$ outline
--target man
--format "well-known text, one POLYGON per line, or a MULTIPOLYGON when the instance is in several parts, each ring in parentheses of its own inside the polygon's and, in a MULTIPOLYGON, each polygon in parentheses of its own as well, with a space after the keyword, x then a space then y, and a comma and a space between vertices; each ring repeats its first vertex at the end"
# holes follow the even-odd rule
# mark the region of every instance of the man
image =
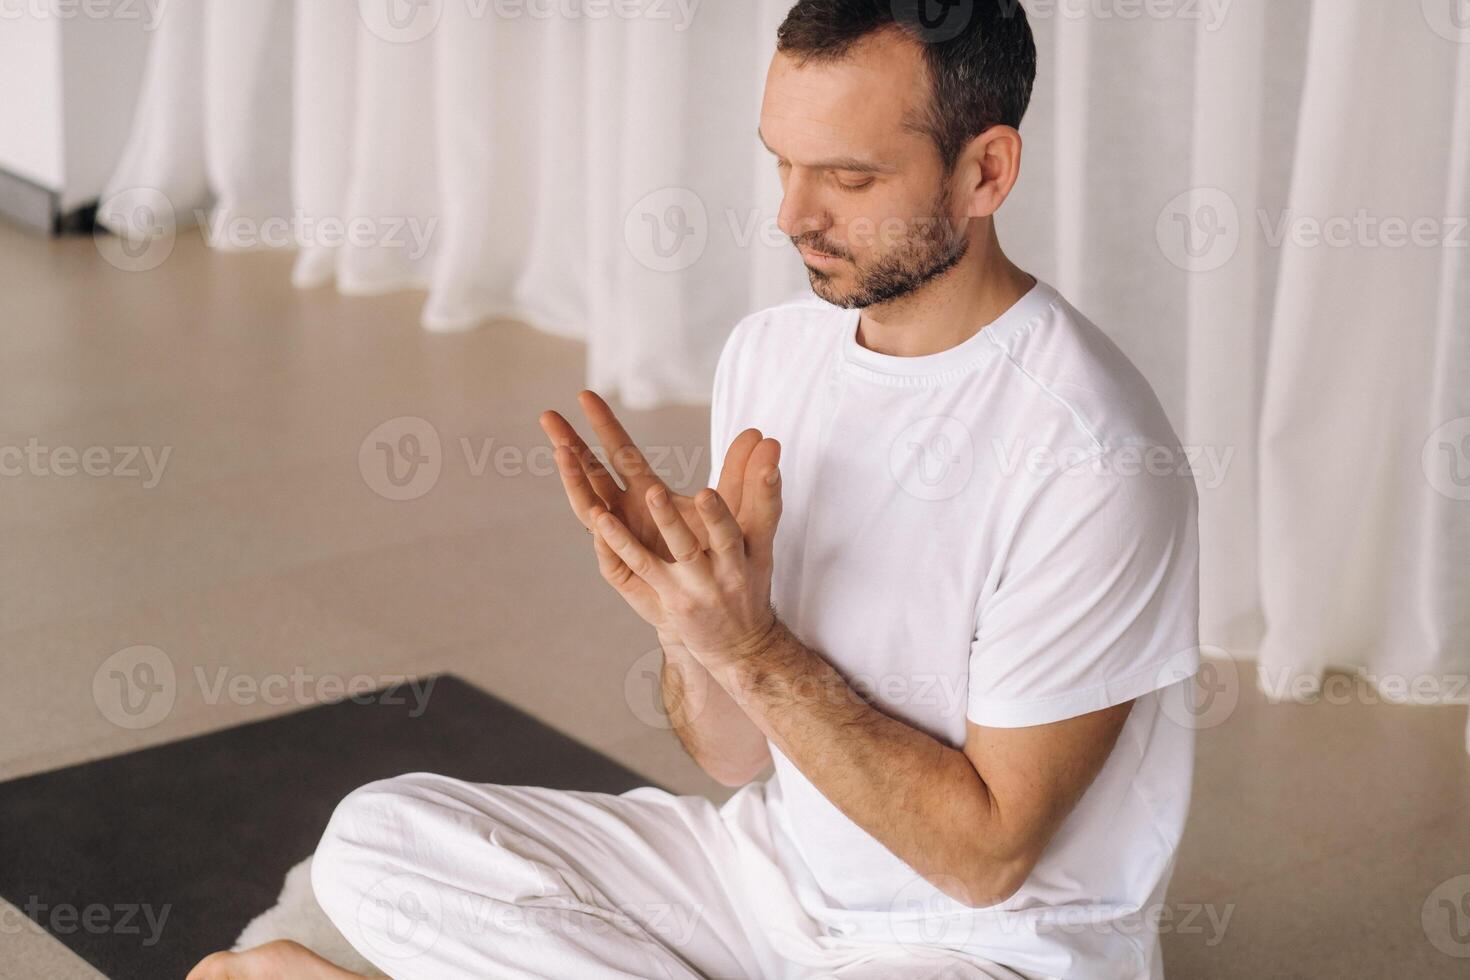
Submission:
MULTIPOLYGON (((749 316, 730 336, 716 372, 712 429, 718 488, 682 498, 661 484, 605 402, 588 391, 580 401, 617 474, 607 472, 561 415, 543 415, 566 491, 606 580, 656 632, 665 654, 663 695, 679 738, 709 775, 739 790, 725 806, 644 788, 619 796, 468 784, 420 773, 366 786, 340 804, 312 869, 318 900, 349 940, 384 971, 398 977, 1161 977, 1163 969, 1149 915, 1161 906, 1188 807, 1193 747, 1182 690, 1197 667, 1197 501, 1173 432, 1148 384, 1094 325, 1001 252, 994 217, 1016 183, 1036 52, 1023 12, 1013 2, 976 2, 962 30, 940 29, 890 0, 800 0, 782 25, 759 126, 785 189, 779 224, 801 251, 817 298, 749 316)), ((207 960, 197 975, 345 975, 297 947, 277 943, 248 955, 207 960)))

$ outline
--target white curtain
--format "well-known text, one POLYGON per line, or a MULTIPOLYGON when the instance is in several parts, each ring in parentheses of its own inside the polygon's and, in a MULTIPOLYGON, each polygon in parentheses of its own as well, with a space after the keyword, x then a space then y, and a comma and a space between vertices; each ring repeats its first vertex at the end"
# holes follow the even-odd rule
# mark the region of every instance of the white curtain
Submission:
POLYGON ((122 230, 163 195, 181 222, 212 202, 209 230, 220 247, 260 246, 285 219, 301 248, 294 280, 305 288, 331 282, 354 295, 415 286, 428 291, 421 322, 428 330, 461 330, 501 317, 588 342, 589 383, 641 408, 673 401, 704 403, 723 336, 740 312, 778 303, 804 287, 804 273, 771 238, 780 192, 755 136, 765 69, 785 6, 778 0, 667 0, 609 4, 573 4, 566 0, 170 0, 156 36, 130 144, 104 198, 103 221, 122 230), (330 219, 368 221, 364 240, 339 242, 320 223, 330 219), (644 17, 618 15, 641 6, 644 17))
MULTIPOLYGON (((1195 456, 1202 501, 1202 641, 1234 658, 1258 660, 1257 681, 1273 696, 1315 698, 1324 670, 1362 671, 1384 699, 1468 703, 1470 699, 1470 355, 1470 5, 1464 0, 1158 0, 1029 0, 1042 69, 1028 122, 1023 180, 1001 219, 1001 237, 1018 262, 1055 284, 1117 340, 1150 378, 1195 456)), ((287 214, 303 229, 323 218, 366 218, 378 238, 344 244, 304 232, 295 282, 358 293, 410 287, 425 289, 424 328, 456 331, 503 316, 588 342, 588 382, 636 407, 705 399, 719 345, 738 317, 803 289, 802 268, 774 228, 780 188, 755 136, 764 72, 788 0, 643 3, 636 19, 607 13, 620 5, 473 0, 172 0, 156 38, 131 144, 104 203, 103 220, 125 227, 134 197, 161 192, 183 214, 213 202, 212 228, 287 214)))

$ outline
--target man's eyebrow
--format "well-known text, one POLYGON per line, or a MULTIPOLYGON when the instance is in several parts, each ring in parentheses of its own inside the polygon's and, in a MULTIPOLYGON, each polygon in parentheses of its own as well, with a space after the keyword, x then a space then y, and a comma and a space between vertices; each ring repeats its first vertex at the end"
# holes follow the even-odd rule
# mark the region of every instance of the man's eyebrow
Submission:
MULTIPOLYGON (((895 172, 896 168, 888 165, 867 161, 852 157, 845 157, 818 161, 805 165, 814 169, 843 171, 857 173, 886 174, 895 172)), ((757 135, 765 149, 774 156, 781 156, 771 148, 758 127, 757 135)))

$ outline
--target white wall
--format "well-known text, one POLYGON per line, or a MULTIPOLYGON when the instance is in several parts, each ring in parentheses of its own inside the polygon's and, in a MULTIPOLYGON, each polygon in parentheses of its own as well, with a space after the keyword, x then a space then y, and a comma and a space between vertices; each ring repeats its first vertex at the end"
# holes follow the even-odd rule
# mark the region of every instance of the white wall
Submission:
POLYGON ((0 2, 0 65, 0 168, 52 190, 60 191, 65 181, 63 158, 62 112, 61 107, 62 83, 60 22, 24 13, 32 5, 24 5, 17 10, 5 0, 0 2))
POLYGON ((151 24, 147 4, 91 1, 87 5, 54 3, 49 11, 37 0, 0 0, 0 168, 58 193, 62 210, 70 210, 98 197, 123 148, 131 122, 143 68, 151 24))
POLYGON ((109 18, 75 18, 62 23, 61 37, 64 185, 61 190, 61 208, 66 211, 98 198, 123 151, 132 123, 149 41, 149 4, 140 3, 119 6, 120 16, 109 18))

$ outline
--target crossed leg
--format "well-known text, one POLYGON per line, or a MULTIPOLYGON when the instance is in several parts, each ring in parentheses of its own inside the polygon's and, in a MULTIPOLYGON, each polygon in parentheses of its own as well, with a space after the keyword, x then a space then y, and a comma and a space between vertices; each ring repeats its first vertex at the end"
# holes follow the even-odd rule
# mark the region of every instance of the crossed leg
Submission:
MULTIPOLYGON (((723 810, 700 797, 677 797, 649 787, 618 795, 474 784, 418 772, 367 785, 347 796, 334 813, 311 865, 316 899, 348 941, 383 973, 404 980, 465 976, 629 978, 633 980, 858 977, 991 978, 1021 980, 1020 974, 971 957, 934 949, 921 956, 901 948, 838 949, 800 910, 788 886, 763 854, 767 845, 746 831, 765 825, 763 797, 754 785, 723 810)), ((293 943, 273 943, 242 954, 217 954, 197 966, 188 980, 261 980, 278 977, 349 980, 356 977, 293 943)))
POLYGON ((752 925, 739 909, 741 889, 733 843, 716 807, 708 801, 645 789, 618 796, 537 788, 470 784, 434 775, 414 774, 368 785, 349 795, 334 813, 313 862, 313 884, 319 903, 348 940, 382 971, 403 980, 452 976, 586 976, 681 980, 703 977, 749 977, 767 974, 752 947, 752 925))

